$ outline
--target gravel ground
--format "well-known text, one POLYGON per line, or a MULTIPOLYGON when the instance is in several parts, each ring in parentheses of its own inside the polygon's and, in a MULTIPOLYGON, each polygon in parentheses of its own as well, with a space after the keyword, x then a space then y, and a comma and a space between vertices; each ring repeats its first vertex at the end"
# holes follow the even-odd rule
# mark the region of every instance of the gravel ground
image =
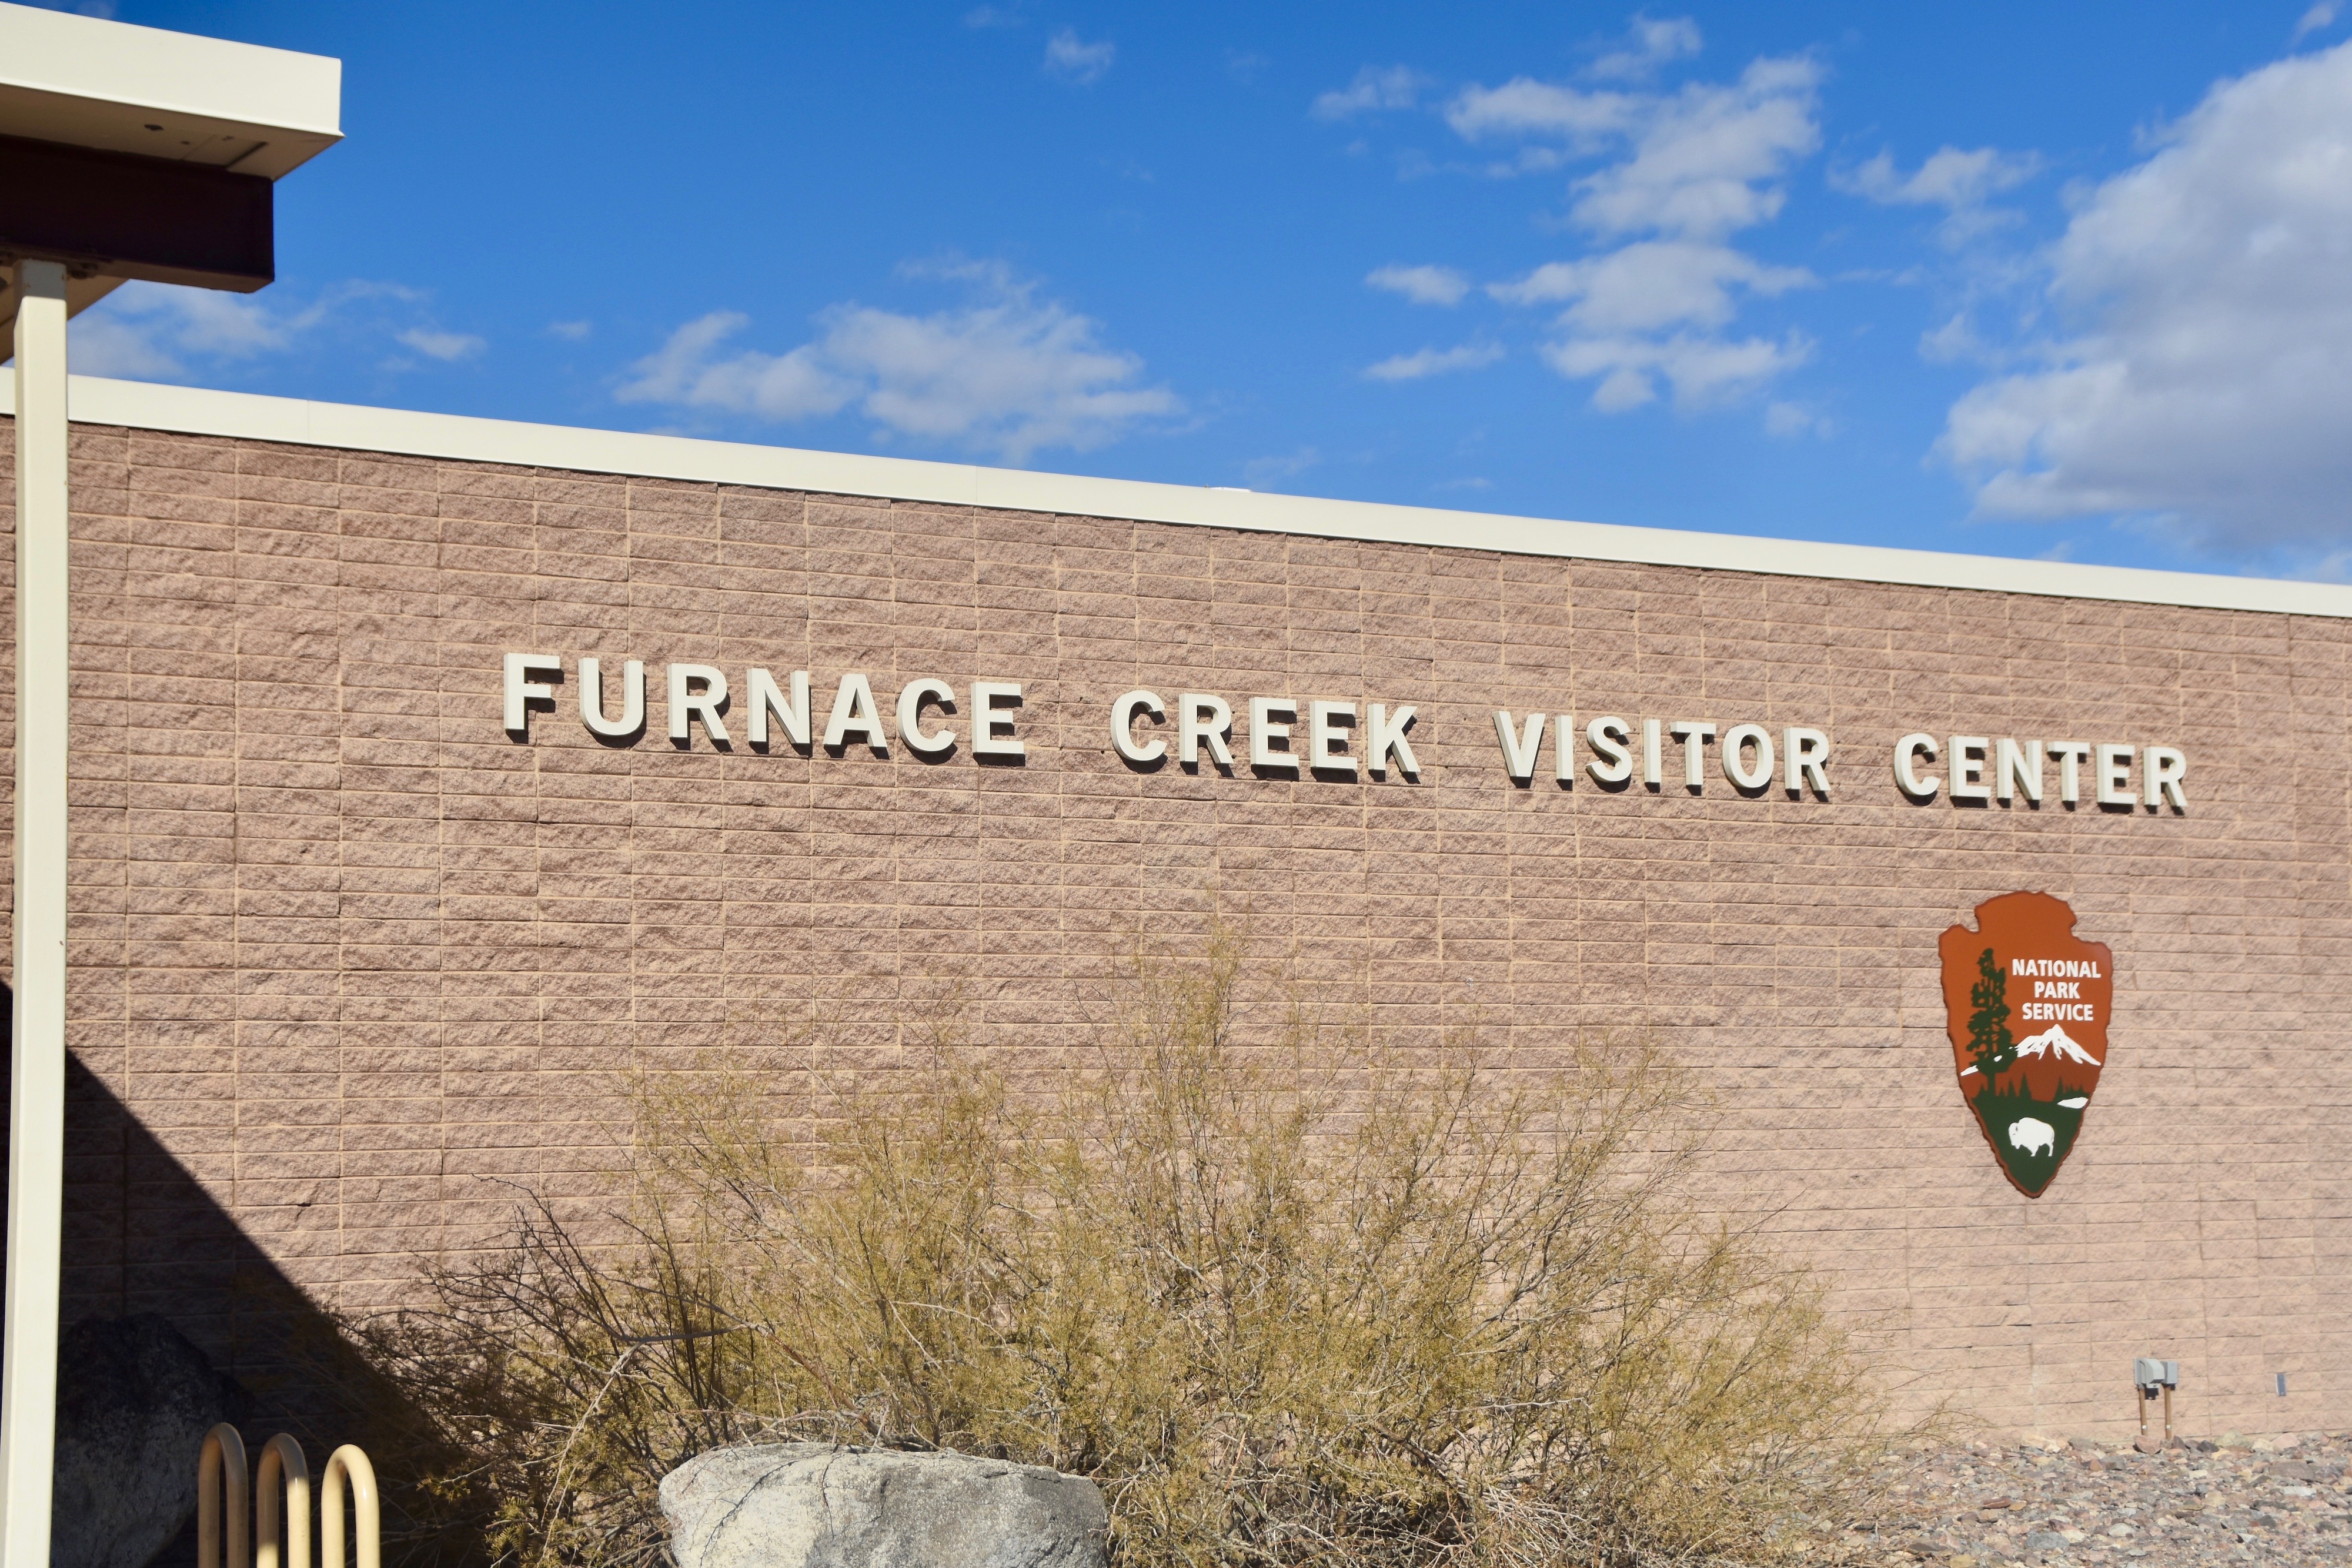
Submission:
POLYGON ((2352 1563, 2352 1495, 2346 1479, 2352 1434, 2182 1443, 2154 1456, 2105 1444, 1937 1445, 1908 1452, 1893 1462, 1892 1513, 1867 1554, 1891 1563, 1961 1568, 2114 1563, 2155 1568, 2215 1563, 2336 1564, 2352 1563))

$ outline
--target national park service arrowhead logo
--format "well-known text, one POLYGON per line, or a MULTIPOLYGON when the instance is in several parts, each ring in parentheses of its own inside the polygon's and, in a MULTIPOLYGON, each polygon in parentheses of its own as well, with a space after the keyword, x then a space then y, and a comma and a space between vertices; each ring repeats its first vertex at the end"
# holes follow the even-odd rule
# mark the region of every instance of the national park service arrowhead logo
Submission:
POLYGON ((1959 1086, 2004 1174, 2025 1197, 2036 1197, 2049 1186, 2073 1148, 2107 1056, 2114 980, 2111 949, 2074 936, 2074 915, 2063 900, 2040 893, 2014 893, 1977 905, 1977 930, 1954 925, 1939 939, 1943 988, 1959 1086))

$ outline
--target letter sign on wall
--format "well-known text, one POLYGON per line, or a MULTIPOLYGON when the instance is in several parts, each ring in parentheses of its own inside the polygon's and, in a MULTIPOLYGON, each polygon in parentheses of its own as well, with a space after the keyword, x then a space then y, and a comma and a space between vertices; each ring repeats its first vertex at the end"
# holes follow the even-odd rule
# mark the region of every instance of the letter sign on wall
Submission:
POLYGON ((2073 936, 2076 916, 2065 902, 2043 893, 2013 893, 1977 905, 1977 929, 1954 925, 1939 939, 1943 988, 1960 1090, 2005 1176, 2028 1198, 2045 1191, 2073 1148, 2108 1054, 2108 1029, 2114 988, 2112 950, 2073 936))

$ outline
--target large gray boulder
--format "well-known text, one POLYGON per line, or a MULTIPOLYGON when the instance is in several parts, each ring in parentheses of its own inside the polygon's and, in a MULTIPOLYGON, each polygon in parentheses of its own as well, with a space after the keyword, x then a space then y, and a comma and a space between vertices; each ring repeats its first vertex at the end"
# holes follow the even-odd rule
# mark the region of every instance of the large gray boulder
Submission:
POLYGON ((240 1418, 247 1398, 235 1383, 215 1370, 202 1353, 160 1315, 142 1314, 119 1319, 84 1319, 60 1336, 53 1495, 51 1568, 145 1568, 184 1527, 194 1508, 196 1464, 204 1435, 216 1423, 240 1418))
POLYGON ((1094 1483, 1049 1469, 947 1452, 915 1453, 811 1443, 741 1446, 705 1453, 665 1477, 658 1492, 678 1568, 1100 1568, 1106 1560, 1108 1514, 1094 1483))

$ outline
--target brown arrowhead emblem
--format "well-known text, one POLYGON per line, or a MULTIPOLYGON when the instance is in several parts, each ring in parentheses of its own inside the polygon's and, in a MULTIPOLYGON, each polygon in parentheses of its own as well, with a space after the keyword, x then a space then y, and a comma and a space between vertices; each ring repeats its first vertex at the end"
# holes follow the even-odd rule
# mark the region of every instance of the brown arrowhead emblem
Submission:
POLYGON ((2112 950, 2073 936, 2075 915, 2063 900, 2040 893, 2014 893, 1987 901, 1975 908, 1976 930, 1954 925, 1939 939, 1943 988, 1959 1087, 2002 1171, 2023 1195, 2035 1197, 2049 1186, 2074 1146, 2107 1057, 2114 981, 2112 950))

